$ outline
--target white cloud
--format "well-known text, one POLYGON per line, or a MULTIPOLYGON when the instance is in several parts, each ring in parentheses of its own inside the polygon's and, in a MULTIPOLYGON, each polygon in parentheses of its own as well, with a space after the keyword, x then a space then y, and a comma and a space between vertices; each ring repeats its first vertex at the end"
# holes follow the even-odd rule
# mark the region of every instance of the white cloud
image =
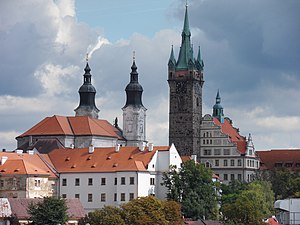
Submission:
POLYGON ((49 97, 62 94, 67 93, 70 91, 70 87, 67 85, 69 80, 73 78, 79 73, 80 69, 78 66, 74 66, 72 65, 64 68, 60 65, 47 64, 43 64, 34 74, 34 75, 41 83, 45 91, 45 94, 49 96, 49 97))

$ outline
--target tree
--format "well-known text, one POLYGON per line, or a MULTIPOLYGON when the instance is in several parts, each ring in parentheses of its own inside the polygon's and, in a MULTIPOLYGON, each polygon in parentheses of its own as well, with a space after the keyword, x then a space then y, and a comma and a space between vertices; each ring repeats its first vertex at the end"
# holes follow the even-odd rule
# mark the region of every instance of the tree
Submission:
POLYGON ((119 208, 111 206, 107 206, 101 209, 89 213, 87 218, 84 219, 81 224, 88 223, 92 225, 118 225, 116 224, 125 225, 125 224, 132 225, 150 225, 154 224, 167 225, 180 225, 184 224, 180 210, 180 206, 178 203, 171 201, 162 201, 152 196, 148 196, 146 197, 142 197, 122 205, 119 208))
MULTIPOLYGON (((87 222, 91 224, 89 225, 125 225, 124 218, 123 220, 122 210, 119 208, 111 206, 105 206, 104 208, 93 211, 95 212, 90 212, 88 215, 88 220, 87 218, 85 222, 87 222)), ((84 224, 85 225, 87 223, 84 223, 84 224)))
POLYGON ((184 162, 179 170, 175 167, 171 167, 169 172, 164 173, 163 180, 163 184, 168 188, 167 198, 181 203, 183 215, 187 218, 198 219, 205 217, 206 218, 215 218, 217 215, 217 202, 216 187, 212 180, 212 171, 208 168, 204 167, 204 165, 196 163, 191 160, 190 161, 184 162))
POLYGON ((273 214, 274 193, 271 188, 271 184, 267 182, 263 181, 258 181, 247 185, 247 188, 235 196, 233 200, 222 204, 221 210, 223 214, 226 221, 232 224, 236 224, 243 225, 241 224, 250 225, 254 225, 265 224, 262 222, 264 218, 267 218, 273 214))
POLYGON ((43 201, 36 203, 38 204, 33 204, 29 205, 28 210, 28 212, 30 216, 29 220, 31 220, 33 225, 51 225, 64 224, 68 221, 67 208, 66 203, 64 199, 62 199, 54 197, 45 197, 43 201))

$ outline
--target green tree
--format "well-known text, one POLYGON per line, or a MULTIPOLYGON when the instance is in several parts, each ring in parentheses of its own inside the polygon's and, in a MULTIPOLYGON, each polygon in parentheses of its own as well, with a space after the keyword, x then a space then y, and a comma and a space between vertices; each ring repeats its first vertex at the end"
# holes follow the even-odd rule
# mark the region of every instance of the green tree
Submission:
POLYGON ((204 217, 207 218, 215 218, 217 215, 217 202, 216 187, 212 180, 212 171, 208 168, 204 167, 204 165, 196 163, 191 160, 190 161, 184 162, 179 170, 175 167, 171 167, 169 172, 164 173, 163 180, 163 184, 168 188, 167 198, 181 203, 183 215, 187 218, 199 219, 204 217))
MULTIPOLYGON (((88 218, 84 219, 87 221, 84 221, 90 223, 90 225, 125 225, 125 223, 123 217, 124 217, 121 209, 116 207, 110 206, 105 206, 104 208, 93 211, 95 212, 91 212, 88 214, 88 218)), ((85 222, 84 225, 86 224, 85 222)))
POLYGON ((271 184, 267 182, 263 181, 257 181, 250 184, 248 184, 246 189, 241 191, 240 193, 235 196, 233 200, 226 203, 222 205, 221 210, 223 214, 226 221, 231 224, 248 225, 254 225, 265 224, 262 222, 264 218, 267 218, 273 214, 274 194, 271 188, 271 184))
POLYGON ((29 220, 31 220, 33 225, 51 225, 64 224, 68 221, 67 208, 65 200, 63 199, 52 197, 45 197, 42 201, 36 204, 30 204, 28 208, 28 212, 30 216, 29 220))
POLYGON ((80 224, 90 223, 92 225, 118 225, 116 224, 125 225, 150 225, 154 224, 165 225, 182 225, 184 224, 180 210, 180 206, 178 203, 171 201, 162 201, 152 196, 142 197, 122 205, 119 208, 111 206, 107 206, 101 209, 89 213, 87 218, 83 219, 80 224))

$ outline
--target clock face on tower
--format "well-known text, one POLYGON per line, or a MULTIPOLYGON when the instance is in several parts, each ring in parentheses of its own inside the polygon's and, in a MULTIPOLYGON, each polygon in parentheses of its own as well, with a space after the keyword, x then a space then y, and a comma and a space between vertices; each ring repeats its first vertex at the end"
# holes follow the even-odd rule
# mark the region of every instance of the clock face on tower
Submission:
POLYGON ((177 83, 176 81, 176 93, 186 93, 187 89, 187 87, 186 82, 182 81, 178 81, 177 83))

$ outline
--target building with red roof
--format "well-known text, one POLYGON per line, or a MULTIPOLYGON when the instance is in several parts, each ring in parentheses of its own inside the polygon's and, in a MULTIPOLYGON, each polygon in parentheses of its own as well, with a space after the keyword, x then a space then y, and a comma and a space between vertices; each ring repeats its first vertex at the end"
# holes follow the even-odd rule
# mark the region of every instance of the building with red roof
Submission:
POLYGON ((202 119, 201 124, 201 146, 200 150, 197 154, 201 162, 212 169, 222 182, 227 183, 233 180, 237 180, 249 182, 254 178, 254 175, 259 168, 259 160, 256 154, 250 133, 248 138, 240 135, 239 130, 233 126, 232 120, 224 116, 223 112, 223 108, 221 104, 221 98, 218 90, 216 99, 216 103, 213 108, 213 115, 206 114, 202 119))
POLYGON ((19 198, 39 198, 47 196, 52 196, 57 194, 57 187, 58 175, 54 169, 49 164, 45 163, 43 159, 39 154, 35 154, 31 151, 28 153, 23 153, 21 149, 16 152, 0 152, 0 197, 19 198))
POLYGON ((137 67, 134 58, 133 62, 130 82, 125 89, 126 93, 126 103, 123 109, 123 124, 124 132, 118 125, 118 119, 116 118, 114 125, 103 119, 98 118, 99 109, 96 106, 95 100, 96 90, 92 84, 89 63, 86 64, 83 82, 82 86, 79 89, 80 100, 79 105, 75 110, 75 116, 61 116, 55 115, 44 119, 22 134, 17 137, 17 148, 25 151, 35 149, 42 153, 47 153, 56 148, 86 148, 90 146, 99 147, 113 147, 117 145, 128 146, 146 145, 146 109, 143 105, 142 100, 143 87, 138 83, 138 78, 137 67))
POLYGON ((264 150, 255 152, 259 155, 261 166, 261 170, 272 170, 277 169, 286 168, 292 172, 293 171, 300 170, 300 149, 273 149, 269 150, 264 150))

